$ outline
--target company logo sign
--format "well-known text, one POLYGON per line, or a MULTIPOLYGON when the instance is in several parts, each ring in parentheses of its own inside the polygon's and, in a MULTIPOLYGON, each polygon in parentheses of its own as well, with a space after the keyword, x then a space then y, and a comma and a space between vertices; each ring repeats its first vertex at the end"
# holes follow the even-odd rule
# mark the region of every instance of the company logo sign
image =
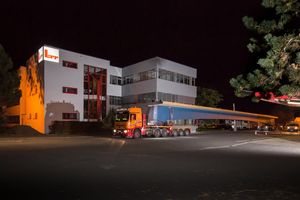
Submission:
POLYGON ((54 62, 58 63, 59 61, 59 50, 57 49, 52 48, 44 46, 40 48, 38 52, 38 61, 39 63, 44 60, 47 61, 54 62))

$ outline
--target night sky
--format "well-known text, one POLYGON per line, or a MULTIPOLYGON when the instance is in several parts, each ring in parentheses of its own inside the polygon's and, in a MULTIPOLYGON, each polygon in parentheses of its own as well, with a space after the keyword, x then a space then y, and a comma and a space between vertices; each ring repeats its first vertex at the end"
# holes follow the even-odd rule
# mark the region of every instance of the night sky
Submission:
POLYGON ((234 96, 234 91, 229 82, 230 78, 253 71, 256 66, 257 58, 247 50, 247 46, 252 33, 243 26, 242 17, 246 15, 261 18, 265 13, 266 9, 260 5, 262 0, 162 0, 135 0, 85 1, 69 0, 35 1, 29 0, 21 1, 2 1, 0 7, 0 42, 14 63, 14 69, 26 65, 26 61, 44 44, 104 59, 110 60, 112 66, 123 67, 157 56, 198 69, 196 85, 217 90, 224 95, 224 101, 218 106, 227 109, 232 109, 232 104, 236 103, 236 110, 265 114, 270 114, 270 109, 274 108, 275 104, 263 102, 253 104, 249 98, 238 98, 234 96))

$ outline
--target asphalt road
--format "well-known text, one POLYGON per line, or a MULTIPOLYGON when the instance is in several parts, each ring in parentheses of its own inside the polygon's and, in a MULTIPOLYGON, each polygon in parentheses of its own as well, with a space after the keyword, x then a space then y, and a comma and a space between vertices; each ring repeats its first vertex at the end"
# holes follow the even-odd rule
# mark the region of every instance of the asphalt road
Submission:
POLYGON ((220 131, 194 134, 190 136, 180 137, 130 139, 107 137, 86 136, 24 137, 0 138, 0 195, 8 199, 131 199, 222 199, 300 199, 300 143, 289 141, 261 134, 255 135, 253 131, 242 131, 238 132, 220 131))

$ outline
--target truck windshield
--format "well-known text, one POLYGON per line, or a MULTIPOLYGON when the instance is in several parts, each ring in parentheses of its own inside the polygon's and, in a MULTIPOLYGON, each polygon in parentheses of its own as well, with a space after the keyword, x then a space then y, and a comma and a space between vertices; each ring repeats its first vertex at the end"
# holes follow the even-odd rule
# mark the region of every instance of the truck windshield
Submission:
POLYGON ((290 124, 287 126, 295 126, 299 127, 299 125, 297 124, 290 124))
POLYGON ((117 113, 116 117, 116 121, 128 121, 129 117, 129 112, 127 111, 123 112, 121 112, 117 113))

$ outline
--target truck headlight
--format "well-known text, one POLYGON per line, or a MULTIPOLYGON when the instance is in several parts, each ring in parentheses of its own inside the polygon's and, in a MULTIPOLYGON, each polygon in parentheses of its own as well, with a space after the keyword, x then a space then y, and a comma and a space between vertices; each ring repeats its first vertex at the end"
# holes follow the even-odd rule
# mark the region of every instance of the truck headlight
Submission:
POLYGON ((116 133, 116 129, 114 129, 113 132, 116 133))
POLYGON ((127 133, 127 130, 124 130, 124 133, 127 133))

